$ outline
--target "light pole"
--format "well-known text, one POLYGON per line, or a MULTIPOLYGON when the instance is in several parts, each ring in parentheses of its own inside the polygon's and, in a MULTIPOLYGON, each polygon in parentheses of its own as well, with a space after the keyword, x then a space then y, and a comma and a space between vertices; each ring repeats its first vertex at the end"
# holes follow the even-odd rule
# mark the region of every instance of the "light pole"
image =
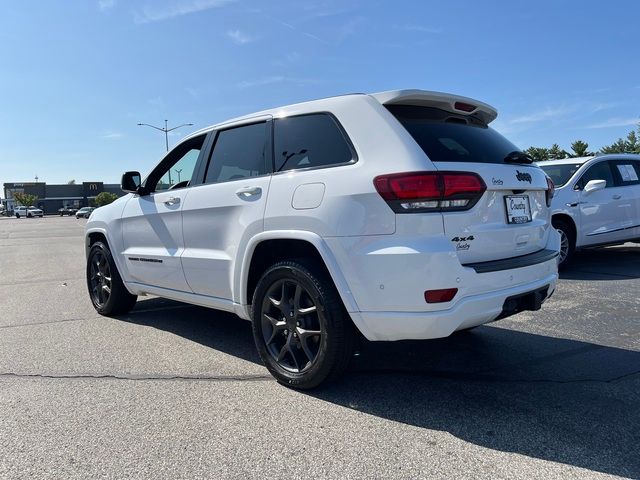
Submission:
POLYGON ((180 175, 182 170, 183 170, 182 168, 180 169, 173 169, 177 172, 178 176, 178 183, 180 183, 181 179, 180 175))
POLYGON ((175 130, 184 126, 193 126, 193 124, 192 123, 188 123, 176 126, 177 127, 168 128, 168 120, 165 119, 165 124, 164 128, 159 127, 145 123, 139 123, 136 125, 141 126, 147 126, 163 132, 165 133, 165 137, 166 149, 168 152, 168 132, 175 130))

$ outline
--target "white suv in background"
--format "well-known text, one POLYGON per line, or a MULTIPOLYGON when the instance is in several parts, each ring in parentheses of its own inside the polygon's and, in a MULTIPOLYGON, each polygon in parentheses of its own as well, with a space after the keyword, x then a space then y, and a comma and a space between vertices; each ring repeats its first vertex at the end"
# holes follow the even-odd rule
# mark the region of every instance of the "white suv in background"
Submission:
POLYGON ((251 321, 256 346, 268 369, 280 382, 298 388, 312 388, 344 371, 350 358, 357 328, 369 341, 439 338, 525 310, 536 310, 555 290, 560 237, 549 221, 553 186, 542 170, 512 144, 487 125, 498 116, 495 109, 479 101, 448 94, 415 90, 374 93, 347 95, 288 106, 242 117, 193 133, 167 154, 142 183, 137 171, 123 174, 122 189, 131 193, 94 212, 86 226, 87 282, 92 303, 101 315, 122 315, 132 308, 138 295, 150 294, 232 312, 251 321))
POLYGON ((37 217, 35 216, 43 218, 44 214, 42 210, 33 206, 26 207, 24 206, 16 206, 14 210, 14 214, 16 218, 24 217, 28 218, 37 217))
POLYGON ((556 192, 552 204, 552 223, 561 233, 561 250, 559 262, 561 268, 568 264, 575 250, 580 248, 619 244, 631 241, 640 241, 640 155, 622 154, 608 154, 591 157, 584 157, 540 162, 539 166, 550 176, 556 186, 556 192))

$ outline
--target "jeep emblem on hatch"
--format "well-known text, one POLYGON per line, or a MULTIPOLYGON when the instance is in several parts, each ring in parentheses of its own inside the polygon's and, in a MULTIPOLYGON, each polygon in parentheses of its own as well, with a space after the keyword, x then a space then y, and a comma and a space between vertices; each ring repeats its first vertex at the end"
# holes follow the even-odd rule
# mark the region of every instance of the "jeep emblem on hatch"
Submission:
POLYGON ((516 177, 518 181, 526 181, 530 183, 532 183, 532 178, 530 174, 525 172, 521 172, 517 170, 516 171, 516 177))

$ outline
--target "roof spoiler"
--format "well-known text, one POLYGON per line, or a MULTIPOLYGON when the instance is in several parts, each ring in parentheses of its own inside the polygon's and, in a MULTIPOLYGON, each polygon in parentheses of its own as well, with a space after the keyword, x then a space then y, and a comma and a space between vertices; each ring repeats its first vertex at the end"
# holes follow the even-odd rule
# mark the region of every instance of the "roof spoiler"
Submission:
POLYGON ((426 106, 438 108, 443 110, 462 115, 472 115, 487 124, 493 121, 497 116, 497 110, 488 104, 466 97, 440 92, 411 89, 409 90, 400 90, 388 91, 372 94, 370 95, 384 105, 403 105, 426 106))

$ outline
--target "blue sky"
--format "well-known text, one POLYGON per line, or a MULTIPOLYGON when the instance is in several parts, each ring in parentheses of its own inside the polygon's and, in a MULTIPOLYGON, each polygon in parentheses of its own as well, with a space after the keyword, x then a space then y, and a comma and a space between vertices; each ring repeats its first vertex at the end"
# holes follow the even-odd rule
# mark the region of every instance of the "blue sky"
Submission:
POLYGON ((0 182, 32 181, 35 175, 49 183, 64 183, 68 180, 118 182, 122 171, 133 168, 147 173, 164 154, 164 134, 136 124, 141 121, 161 126, 166 117, 171 125, 190 122, 196 125, 180 129, 169 140, 172 144, 191 131, 235 116, 270 107, 349 92, 373 92, 404 87, 452 92, 473 97, 496 106, 500 114, 494 126, 521 147, 548 146, 555 141, 568 150, 571 140, 584 139, 594 150, 627 134, 640 120, 640 75, 637 26, 640 4, 637 0, 601 1, 395 1, 369 0, 349 1, 135 0, 5 0, 0 17, 0 182))

